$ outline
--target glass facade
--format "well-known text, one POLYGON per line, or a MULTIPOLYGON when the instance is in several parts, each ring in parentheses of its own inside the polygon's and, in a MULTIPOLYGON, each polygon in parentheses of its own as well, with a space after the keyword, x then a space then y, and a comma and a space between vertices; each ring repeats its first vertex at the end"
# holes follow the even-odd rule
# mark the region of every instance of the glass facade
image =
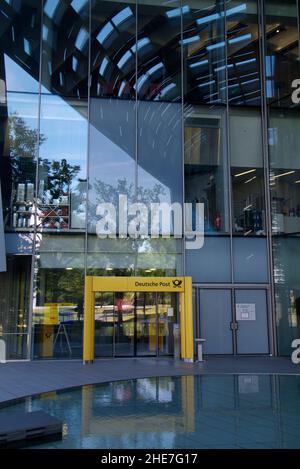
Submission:
MULTIPOLYGON (((152 276, 191 275, 196 288, 195 315, 210 309, 215 292, 216 303, 214 313, 221 324, 214 339, 228 334, 227 320, 235 330, 240 305, 249 304, 266 313, 260 322, 268 325, 264 345, 256 353, 290 355, 292 340, 300 334, 300 276, 298 266, 300 219, 299 106, 292 101, 292 81, 299 78, 299 20, 298 1, 258 0, 173 0, 166 2, 155 0, 112 1, 108 0, 0 0, 0 155, 1 201, 5 236, 0 233, 1 248, 8 255, 0 276, 0 334, 7 343, 7 358, 81 358, 85 275, 152 276), (149 223, 143 237, 133 239, 128 236, 102 239, 97 236, 98 205, 102 202, 118 205, 120 194, 127 196, 128 203, 144 203, 149 209, 152 203, 184 204, 204 204, 204 248, 193 250, 186 249, 185 238, 177 239, 171 229, 171 239, 151 238, 149 223), (226 298, 227 312, 221 315, 222 298, 226 298)), ((177 308, 173 298, 135 298, 131 292, 124 292, 124 304, 129 305, 127 342, 118 336, 119 321, 118 298, 100 294, 95 312, 97 355, 110 356, 121 347, 121 354, 155 354, 152 345, 143 335, 147 324, 157 338, 157 354, 167 354, 172 331, 164 319, 167 309, 177 308), (159 341, 160 326, 169 331, 159 341), (134 323, 135 339, 132 343, 130 320, 134 323), (146 309, 158 309, 146 317, 146 309), (161 316, 163 327, 156 318, 161 316)), ((223 353, 248 353, 247 344, 239 347, 235 334, 223 353)), ((206 331, 213 337, 210 323, 197 317, 200 335, 206 331)), ((207 350, 223 350, 210 342, 207 350)))

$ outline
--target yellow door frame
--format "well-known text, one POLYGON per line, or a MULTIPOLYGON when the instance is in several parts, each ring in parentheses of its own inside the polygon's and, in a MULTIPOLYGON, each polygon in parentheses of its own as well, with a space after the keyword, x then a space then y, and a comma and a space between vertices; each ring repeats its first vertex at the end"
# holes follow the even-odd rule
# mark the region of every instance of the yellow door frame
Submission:
POLYGON ((193 361, 194 357, 193 307, 192 302, 192 277, 102 277, 86 276, 85 281, 84 326, 83 349, 83 363, 92 363, 94 359, 95 319, 95 292, 172 292, 179 293, 180 297, 180 316, 181 358, 187 361, 193 361))

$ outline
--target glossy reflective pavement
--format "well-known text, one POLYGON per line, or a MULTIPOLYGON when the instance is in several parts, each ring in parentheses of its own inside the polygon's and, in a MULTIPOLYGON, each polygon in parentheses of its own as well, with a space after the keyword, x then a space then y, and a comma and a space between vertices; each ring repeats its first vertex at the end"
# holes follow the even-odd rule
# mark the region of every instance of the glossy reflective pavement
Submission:
POLYGON ((38 448, 205 448, 300 448, 300 376, 264 375, 244 375, 160 377, 121 381, 106 384, 90 385, 71 390, 41 394, 40 396, 27 398, 16 404, 0 409, 0 415, 41 409, 63 420, 64 424, 64 432, 63 441, 39 445, 38 448))

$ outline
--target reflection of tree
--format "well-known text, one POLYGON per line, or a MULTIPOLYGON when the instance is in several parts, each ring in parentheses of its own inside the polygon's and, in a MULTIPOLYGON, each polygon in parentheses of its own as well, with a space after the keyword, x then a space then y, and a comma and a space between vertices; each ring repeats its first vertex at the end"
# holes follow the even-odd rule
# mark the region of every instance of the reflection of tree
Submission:
POLYGON ((46 174, 47 182, 47 188, 51 193, 54 199, 58 197, 63 193, 68 193, 71 184, 75 176, 79 173, 80 169, 81 169, 79 165, 72 165, 68 163, 66 159, 56 160, 50 161, 47 159, 43 159, 40 163, 40 173, 46 174))
POLYGON ((161 195, 165 194, 164 187, 160 184, 155 184, 151 189, 138 186, 136 191, 134 183, 129 183, 126 178, 118 179, 116 186, 104 182, 98 179, 95 182, 92 190, 95 195, 96 203, 89 202, 89 217, 90 223, 95 222, 96 218, 96 205, 103 202, 108 203, 112 203, 117 210, 119 202, 119 195, 126 195, 129 203, 142 202, 148 206, 152 203, 159 203, 161 195))
POLYGON ((26 179, 31 182, 35 182, 36 168, 36 158, 38 143, 41 145, 45 142, 46 138, 43 134, 38 135, 38 129, 32 129, 27 126, 23 118, 22 118, 16 114, 13 114, 8 117, 8 123, 9 153, 11 164, 13 180, 15 183, 24 182, 24 175, 26 175, 26 179))
MULTIPOLYGON (((16 114, 12 114, 8 119, 9 154, 11 163, 12 173, 14 183, 24 182, 24 179, 31 182, 35 182, 36 170, 36 158, 38 146, 41 146, 46 140, 46 136, 38 133, 38 129, 33 129, 26 125, 24 119, 16 114)), ((45 173, 47 180, 47 188, 50 190, 53 197, 58 197, 61 193, 68 189, 73 179, 80 170, 80 165, 72 165, 68 163, 66 159, 49 161, 47 158, 40 161, 40 168, 41 172, 45 173)))
MULTIPOLYGON (((159 240, 159 246, 155 244, 155 240, 146 239, 110 239, 106 248, 108 252, 103 248, 101 255, 101 261, 102 267, 96 268, 89 268, 89 275, 136 275, 151 276, 176 275, 176 246, 177 240, 169 239, 159 240), (139 261, 143 260, 146 267, 138 267, 139 261), (170 266, 170 257, 174 256, 173 266, 170 266), (113 267, 113 270, 106 271, 105 266, 109 267, 113 267), (156 267, 156 270, 149 271, 151 267, 156 267), (121 243, 124 243, 122 248, 120 248, 121 243)), ((112 203, 117 209, 119 202, 119 194, 126 195, 129 203, 138 202, 144 202, 148 208, 151 203, 159 203, 164 192, 164 187, 157 183, 152 189, 144 188, 139 186, 136 192, 134 184, 130 183, 124 178, 119 180, 115 186, 97 180, 93 187, 93 193, 96 201, 93 205, 89 201, 89 216, 90 230, 92 222, 94 226, 97 220, 96 213, 96 207, 98 203, 105 202, 112 203)))
POLYGON ((81 269, 74 269, 71 272, 64 269, 40 269, 39 274, 40 278, 37 284, 42 286, 37 289, 37 294, 40 299, 41 304, 48 303, 52 303, 64 302, 76 304, 78 305, 82 299, 83 295, 84 275, 84 271, 81 269), (40 296, 44 295, 43 298, 40 296))

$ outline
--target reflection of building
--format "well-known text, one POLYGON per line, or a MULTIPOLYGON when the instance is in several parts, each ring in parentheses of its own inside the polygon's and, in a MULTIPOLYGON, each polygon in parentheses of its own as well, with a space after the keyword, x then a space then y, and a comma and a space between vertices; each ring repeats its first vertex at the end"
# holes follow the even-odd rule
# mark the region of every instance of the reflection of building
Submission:
MULTIPOLYGON (((299 318, 294 304, 300 293, 300 280, 298 270, 300 219, 299 109, 291 101, 291 82, 299 76, 297 1, 265 0, 265 17, 255 0, 212 1, 208 10, 206 1, 178 0, 164 4, 155 0, 116 2, 109 0, 21 0, 16 2, 0 0, 0 107, 1 111, 0 160, 2 218, 0 222, 0 282, 0 332, 6 341, 8 358, 80 357, 82 352, 83 289, 85 275, 192 275, 195 286, 194 293, 197 334, 207 339, 204 352, 214 354, 289 354, 292 339, 299 336, 299 318), (205 244, 201 250, 185 250, 184 239, 98 239, 95 234, 97 204, 102 201, 117 203, 119 194, 126 194, 130 202, 203 202, 205 217, 205 244), (73 305, 68 320, 48 321, 52 305, 73 305), (54 338, 60 322, 64 322, 72 350, 71 355, 64 339, 53 349, 54 338), (244 316, 237 321, 236 313, 242 310, 244 316)), ((175 299, 142 298, 129 312, 119 308, 119 337, 134 341, 132 351, 145 345, 147 352, 160 349, 171 350, 165 336, 172 337, 172 323, 177 321, 175 299), (156 323, 158 311, 163 311, 161 324, 156 323), (156 337, 153 330, 167 330, 156 337)), ((109 295, 96 304, 96 348, 106 351, 115 340, 115 301, 109 295)))
POLYGON ((65 425, 65 436, 59 446, 61 448, 162 448, 245 448, 299 448, 299 438, 296 431, 292 431, 300 411, 299 394, 299 376, 261 375, 247 375, 161 377, 116 382, 45 394, 24 403, 20 403, 16 406, 31 410, 42 409, 62 419, 65 425), (168 401, 163 399, 168 389, 168 401), (259 433, 256 428, 262 428, 259 433))

